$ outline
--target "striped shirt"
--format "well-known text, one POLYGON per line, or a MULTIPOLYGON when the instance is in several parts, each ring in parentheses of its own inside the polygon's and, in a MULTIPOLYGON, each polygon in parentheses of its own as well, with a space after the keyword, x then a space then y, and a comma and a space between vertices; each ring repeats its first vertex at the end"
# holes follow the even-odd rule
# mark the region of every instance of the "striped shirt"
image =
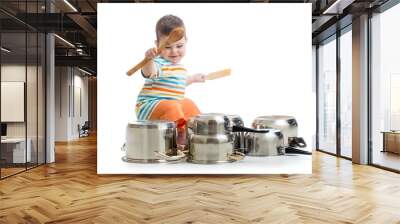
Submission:
POLYGON ((158 76, 145 79, 145 82, 138 96, 135 110, 138 120, 148 120, 153 110, 160 100, 180 100, 184 98, 186 83, 187 71, 182 65, 178 64, 173 64, 169 61, 160 57, 156 57, 154 60, 158 71, 158 76))

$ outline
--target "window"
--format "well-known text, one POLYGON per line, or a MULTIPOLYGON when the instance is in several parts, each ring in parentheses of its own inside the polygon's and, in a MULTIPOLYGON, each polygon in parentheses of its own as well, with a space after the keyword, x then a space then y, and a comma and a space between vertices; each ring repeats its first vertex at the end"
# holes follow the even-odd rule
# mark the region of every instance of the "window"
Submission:
POLYGON ((332 36, 326 43, 319 45, 318 52, 318 122, 318 149, 332 153, 336 153, 336 83, 336 36, 332 36))
POLYGON ((371 112, 372 162, 373 164, 393 169, 400 170, 400 76, 400 65, 399 61, 400 55, 400 34, 398 31, 398 26, 400 19, 400 5, 397 5, 379 14, 375 14, 371 19, 372 59, 371 86, 371 112))
POLYGON ((351 26, 350 26, 344 30, 340 37, 340 136, 340 144, 341 142, 340 150, 340 154, 345 157, 352 158, 352 37, 351 26))

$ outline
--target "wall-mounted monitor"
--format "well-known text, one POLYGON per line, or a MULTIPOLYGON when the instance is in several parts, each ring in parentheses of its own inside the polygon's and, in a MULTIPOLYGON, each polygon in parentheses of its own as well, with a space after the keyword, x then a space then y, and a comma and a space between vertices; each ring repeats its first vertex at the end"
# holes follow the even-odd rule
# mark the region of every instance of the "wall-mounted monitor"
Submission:
POLYGON ((1 82, 1 122, 24 122, 24 110, 25 90, 25 82, 1 82))

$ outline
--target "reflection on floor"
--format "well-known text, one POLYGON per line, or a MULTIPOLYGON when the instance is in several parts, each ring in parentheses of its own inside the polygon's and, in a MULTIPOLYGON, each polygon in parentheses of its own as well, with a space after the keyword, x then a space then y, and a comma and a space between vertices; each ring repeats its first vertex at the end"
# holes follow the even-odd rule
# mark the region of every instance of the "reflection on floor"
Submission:
POLYGON ((1 168, 1 177, 3 178, 11 175, 25 170, 25 168, 1 168))
MULTIPOLYGON (((6 177, 26 170, 25 164, 7 164, 3 163, 2 165, 1 163, 1 178, 5 178, 6 177)), ((29 169, 32 167, 34 167, 38 165, 35 163, 27 163, 27 169, 29 169)))
POLYGON ((393 169, 399 170, 400 172, 400 155, 390 152, 388 152, 374 151, 373 158, 373 164, 374 164, 386 167, 393 169))

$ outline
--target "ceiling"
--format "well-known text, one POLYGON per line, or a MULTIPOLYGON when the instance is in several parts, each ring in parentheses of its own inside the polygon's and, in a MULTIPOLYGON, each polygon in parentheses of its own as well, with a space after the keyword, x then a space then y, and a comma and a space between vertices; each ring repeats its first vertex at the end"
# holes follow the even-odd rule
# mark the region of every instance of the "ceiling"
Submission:
MULTIPOLYGON (((108 0, 47 0, 47 9, 45 0, 29 0, 25 1, 11 0, 1 0, 0 5, 0 15, 1 29, 3 33, 2 38, 9 38, 2 41, 4 47, 5 41, 16 50, 15 55, 20 50, 21 54, 25 53, 25 49, 17 46, 25 46, 25 40, 23 36, 27 27, 28 31, 53 32, 57 34, 60 38, 55 38, 56 65, 65 66, 80 66, 96 74, 97 42, 96 44, 97 30, 97 3, 173 2, 182 2, 180 1, 167 1, 129 0, 122 1, 108 0), (62 40, 66 40, 69 44, 62 40)), ((335 33, 337 28, 337 21, 341 20, 340 26, 345 26, 351 23, 351 17, 366 11, 371 10, 385 3, 388 0, 255 0, 253 1, 234 1, 238 2, 271 3, 312 3, 312 35, 314 44, 335 33)), ((36 42, 28 44, 27 52, 34 52, 36 42)), ((223 1, 201 0, 203 1, 188 1, 191 2, 225 2, 223 1)))

